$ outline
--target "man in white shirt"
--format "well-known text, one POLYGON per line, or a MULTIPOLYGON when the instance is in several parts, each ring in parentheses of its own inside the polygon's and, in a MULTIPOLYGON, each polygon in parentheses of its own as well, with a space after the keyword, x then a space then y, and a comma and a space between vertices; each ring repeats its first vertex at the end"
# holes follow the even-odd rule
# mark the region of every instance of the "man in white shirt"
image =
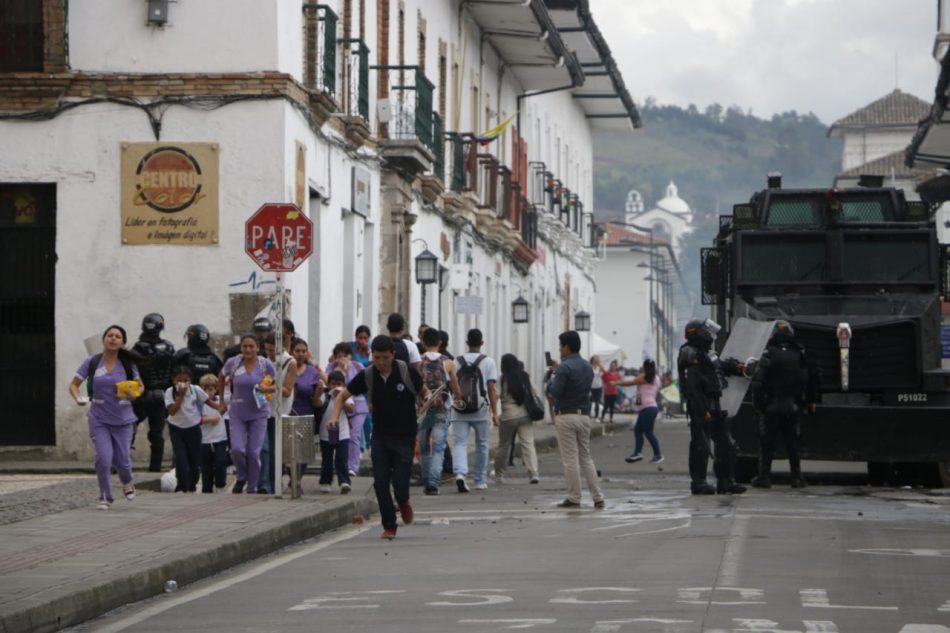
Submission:
POLYGON ((403 338, 406 326, 404 317, 398 313, 391 313, 387 320, 387 331, 395 343, 401 342, 405 349, 405 355, 398 349, 394 354, 394 358, 406 362, 412 367, 419 371, 421 363, 421 356, 417 347, 414 343, 403 338))
POLYGON ((476 436, 474 465, 471 475, 477 491, 487 489, 489 446, 489 420, 495 426, 499 426, 497 382, 498 377, 496 361, 480 352, 484 342, 482 332, 478 329, 470 329, 465 340, 469 351, 456 357, 456 374, 460 387, 461 401, 456 403, 452 425, 453 439, 452 458, 457 487, 460 494, 470 492, 465 480, 468 473, 467 444, 470 430, 474 430, 476 436))

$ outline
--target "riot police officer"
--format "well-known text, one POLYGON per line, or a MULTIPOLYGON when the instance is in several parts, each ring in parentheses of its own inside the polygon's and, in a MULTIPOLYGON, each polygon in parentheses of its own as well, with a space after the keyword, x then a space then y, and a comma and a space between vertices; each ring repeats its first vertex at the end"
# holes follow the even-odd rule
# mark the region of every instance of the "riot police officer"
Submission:
POLYGON ((777 435, 781 432, 788 457, 791 474, 791 488, 801 488, 805 486, 801 471, 799 451, 800 437, 799 418, 804 409, 814 414, 816 403, 820 400, 819 374, 816 368, 809 365, 804 348, 795 340, 793 327, 786 321, 780 319, 774 323, 773 332, 757 365, 752 382, 753 402, 758 414, 760 437, 760 450, 758 476, 753 479, 752 486, 759 488, 771 488, 771 467, 776 447, 777 435))
POLYGON ((171 371, 175 350, 172 343, 160 337, 164 327, 164 320, 161 314, 151 313, 143 318, 139 340, 133 345, 133 351, 142 357, 141 376, 145 389, 141 397, 134 401, 133 407, 139 422, 148 418, 148 438, 150 446, 149 472, 160 472, 164 449, 164 427, 167 413, 164 401, 164 392, 171 384, 171 371))
POLYGON ((686 401, 690 427, 689 466, 692 494, 739 494, 745 492, 746 488, 736 483, 734 478, 736 455, 735 442, 731 435, 727 417, 720 407, 720 399, 725 382, 724 375, 738 375, 744 367, 734 359, 721 360, 710 352, 720 326, 708 319, 688 322, 685 329, 686 342, 680 349, 678 360, 680 387, 686 401), (712 451, 714 458, 714 473, 717 479, 716 488, 706 482, 708 460, 712 451), (710 441, 716 449, 711 450, 710 441))
POLYGON ((185 365, 191 369, 193 384, 198 384, 202 376, 209 374, 218 375, 223 366, 222 360, 210 347, 210 332, 207 327, 201 324, 189 325, 186 332, 187 347, 179 351, 175 356, 176 364, 185 365))

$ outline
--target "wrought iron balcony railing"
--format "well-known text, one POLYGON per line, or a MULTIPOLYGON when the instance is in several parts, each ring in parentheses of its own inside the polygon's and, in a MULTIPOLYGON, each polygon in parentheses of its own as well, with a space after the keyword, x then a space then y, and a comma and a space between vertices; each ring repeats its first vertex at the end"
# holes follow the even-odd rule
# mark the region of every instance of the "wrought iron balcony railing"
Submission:
POLYGON ((344 67, 344 81, 347 98, 344 108, 347 116, 358 116, 369 123, 369 47, 359 38, 344 38, 339 40, 345 53, 349 55, 349 65, 344 67))
POLYGON ((338 16, 328 5, 318 4, 304 4, 306 43, 305 82, 306 88, 327 93, 335 97, 337 72, 336 62, 337 56, 337 32, 338 16))

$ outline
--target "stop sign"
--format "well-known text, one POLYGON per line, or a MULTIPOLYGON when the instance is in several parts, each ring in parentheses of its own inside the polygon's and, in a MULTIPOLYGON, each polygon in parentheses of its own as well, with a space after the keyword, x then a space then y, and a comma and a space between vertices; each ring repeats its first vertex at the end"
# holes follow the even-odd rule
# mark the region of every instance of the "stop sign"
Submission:
POLYGON ((268 203, 263 205, 245 222, 245 251, 264 271, 275 272, 289 272, 294 270, 313 253, 313 225, 310 219, 303 214, 296 205, 289 203, 268 203))

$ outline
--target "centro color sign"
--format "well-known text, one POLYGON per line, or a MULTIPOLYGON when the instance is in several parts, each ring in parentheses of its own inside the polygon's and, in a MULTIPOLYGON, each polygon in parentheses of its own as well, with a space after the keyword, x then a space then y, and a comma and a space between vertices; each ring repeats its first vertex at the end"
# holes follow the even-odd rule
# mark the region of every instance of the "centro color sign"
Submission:
POLYGON ((180 147, 164 146, 150 151, 140 160, 136 169, 136 195, 135 204, 139 205, 143 204, 159 212, 172 213, 186 209, 204 197, 201 166, 196 159, 180 147))
POLYGON ((121 143, 121 238, 124 245, 210 245, 218 243, 219 145, 212 143, 121 143))
POLYGON ((296 205, 288 203, 269 203, 262 205, 245 223, 245 250, 261 269, 268 272, 289 272, 294 270, 313 253, 313 225, 310 219, 300 211, 296 205))

